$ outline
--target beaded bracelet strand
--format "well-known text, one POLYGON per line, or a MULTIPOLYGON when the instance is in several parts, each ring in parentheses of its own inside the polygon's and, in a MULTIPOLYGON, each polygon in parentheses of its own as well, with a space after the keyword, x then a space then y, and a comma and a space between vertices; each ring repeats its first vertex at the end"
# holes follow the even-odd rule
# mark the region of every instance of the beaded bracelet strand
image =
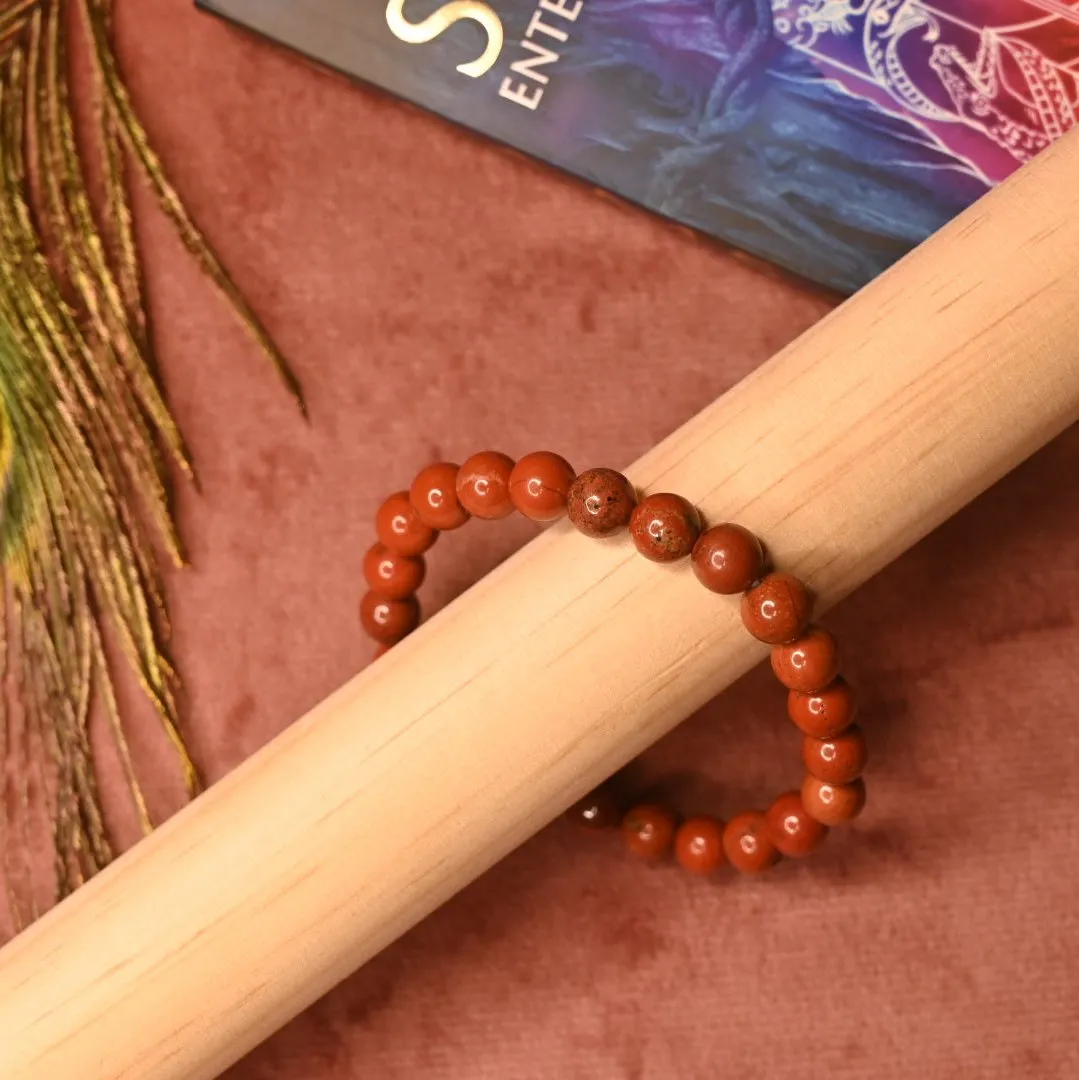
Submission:
POLYGON ((416 594, 426 575, 425 555, 442 532, 457 529, 473 517, 494 521, 518 511, 533 521, 549 523, 566 514, 577 530, 590 537, 608 537, 627 527, 636 549, 649 560, 665 564, 688 557, 702 586, 721 595, 741 595, 741 618, 748 632, 771 647, 771 667, 788 694, 787 712, 803 735, 802 756, 807 771, 801 790, 782 793, 765 812, 750 809, 725 821, 701 815, 680 822, 672 808, 652 803, 636 805, 623 815, 610 785, 601 786, 569 811, 570 818, 590 828, 620 827, 626 849, 644 860, 658 860, 673 852, 679 865, 695 874, 709 874, 727 864, 744 873, 762 872, 783 857, 801 857, 819 848, 830 828, 854 820, 865 804, 865 787, 861 775, 868 757, 863 732, 854 724, 856 705, 851 687, 839 673, 837 642, 827 630, 810 623, 812 597, 798 578, 769 567, 760 541, 744 527, 726 522, 703 530, 698 509, 676 493, 654 493, 640 499, 626 476, 600 467, 577 475, 565 459, 549 451, 532 452, 516 462, 501 452, 483 451, 461 464, 437 463, 420 470, 409 490, 390 495, 376 513, 377 541, 365 555, 363 569, 369 589, 360 603, 361 626, 379 645, 378 656, 417 627, 420 615, 416 594))

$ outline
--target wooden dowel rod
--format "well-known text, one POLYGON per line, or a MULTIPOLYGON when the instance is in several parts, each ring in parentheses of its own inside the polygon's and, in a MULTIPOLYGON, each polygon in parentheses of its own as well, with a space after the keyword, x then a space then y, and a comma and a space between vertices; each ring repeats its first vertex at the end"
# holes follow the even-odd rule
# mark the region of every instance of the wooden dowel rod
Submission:
MULTIPOLYGON (((578 537, 566 524, 551 529, 0 952, 0 1076, 7 1080, 206 1080, 220 1072, 765 655, 738 625, 737 604, 699 588, 687 565, 659 568, 634 555, 626 537, 602 543, 578 537)), ((1079 137, 1076 131, 660 445, 629 471, 638 485, 681 492, 700 504, 710 520, 739 520, 763 536, 779 563, 807 578, 825 607, 850 591, 1079 417, 1079 137)))

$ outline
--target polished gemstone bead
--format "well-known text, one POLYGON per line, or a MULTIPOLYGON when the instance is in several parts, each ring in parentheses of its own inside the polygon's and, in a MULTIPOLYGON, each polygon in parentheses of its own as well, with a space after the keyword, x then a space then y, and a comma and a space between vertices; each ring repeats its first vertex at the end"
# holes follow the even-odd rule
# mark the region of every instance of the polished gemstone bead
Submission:
POLYGON ((652 804, 645 804, 632 808, 623 819, 621 829, 624 843, 628 851, 641 859, 654 860, 664 856, 671 850, 677 825, 677 817, 670 809, 652 804))
POLYGON ((569 489, 567 510, 570 520, 579 531, 590 537, 605 537, 627 526, 636 504, 636 494, 628 479, 622 474, 610 469, 599 468, 587 470, 577 477, 569 489))
POLYGON ((401 600, 413 595, 420 588, 425 576, 425 563, 424 558, 404 556, 392 551, 381 543, 376 543, 366 553, 363 563, 364 578, 371 590, 389 599, 401 600))
POLYGON ((512 470, 509 481, 510 497, 514 506, 525 516, 537 522, 554 521, 566 511, 568 493, 575 477, 573 469, 565 459, 547 450, 528 454, 519 460, 512 470))
POLYGON ((843 732, 829 738, 821 739, 806 735, 803 740, 803 759, 809 773, 826 783, 835 784, 847 784, 858 778, 866 766, 868 755, 865 737, 861 729, 855 724, 843 732))
POLYGON ((828 828, 810 816, 803 804, 800 792, 792 791, 778 797, 766 813, 765 818, 769 839, 782 855, 789 857, 801 857, 809 854, 818 848, 827 835, 828 828))
POLYGON ((771 665, 778 680, 789 689, 810 693, 823 689, 835 679, 839 670, 838 644, 831 633, 819 626, 809 626, 801 635, 791 642, 774 646, 771 655, 771 665))
POLYGON ((692 564, 696 576, 705 587, 720 594, 731 595, 745 591, 762 575, 764 564, 764 552, 759 540, 751 532, 736 524, 727 523, 711 527, 701 534, 692 551, 692 564))
POLYGON ((748 874, 759 873, 774 864, 779 859, 779 852, 769 837, 764 814, 756 811, 748 811, 735 816, 726 824, 723 835, 723 846, 729 862, 738 871, 748 874))
POLYGON ((428 550, 435 542, 439 534, 436 530, 424 524, 410 501, 408 493, 402 491, 389 496, 381 505, 376 514, 376 530, 380 542, 392 551, 405 556, 417 556, 428 550))
POLYGON ((374 592, 366 592, 362 599, 360 606, 360 617, 362 626, 369 636, 379 643, 392 645, 404 638, 419 624, 419 606, 414 596, 401 600, 389 599, 374 592))
POLYGON ((461 466, 457 476, 457 495, 460 503, 466 511, 480 519, 493 520, 504 518, 512 513, 514 508, 509 491, 510 476, 514 467, 514 460, 498 451, 483 451, 468 458, 461 466))
POLYGON ((688 872, 700 875, 709 875, 727 863, 723 844, 724 822, 711 817, 696 817, 687 820, 679 827, 675 835, 674 846, 676 861, 688 872))
POLYGON ((860 814, 865 804, 866 794, 864 781, 859 778, 848 784, 833 784, 823 781, 812 775, 807 775, 803 783, 802 792, 802 801, 808 813, 820 823, 830 826, 840 825, 851 821, 860 814))
POLYGON ((696 508, 681 496, 669 493, 656 493, 644 497, 633 511, 630 522, 630 533, 638 551, 648 559, 658 562, 672 562, 689 555, 700 534, 701 522, 696 508))
POLYGON ((455 463, 441 462, 426 467, 418 473, 410 488, 410 501, 424 524, 440 531, 457 529, 469 520, 470 514, 460 503, 457 494, 457 480, 459 468, 455 463))
POLYGON ((567 820, 590 829, 616 828, 621 824, 622 816, 618 801, 613 792, 608 786, 601 786, 576 803, 566 813, 567 820))
POLYGON ((792 575, 782 572, 774 572, 767 575, 743 595, 741 607, 743 623, 753 636, 768 644, 779 644, 792 641, 799 636, 809 620, 812 607, 811 597, 803 583, 792 575))
POLYGON ((831 738, 846 730, 854 721, 857 710, 855 695, 849 683, 840 676, 824 689, 811 694, 791 690, 788 694, 788 715, 803 733, 821 739, 831 738))

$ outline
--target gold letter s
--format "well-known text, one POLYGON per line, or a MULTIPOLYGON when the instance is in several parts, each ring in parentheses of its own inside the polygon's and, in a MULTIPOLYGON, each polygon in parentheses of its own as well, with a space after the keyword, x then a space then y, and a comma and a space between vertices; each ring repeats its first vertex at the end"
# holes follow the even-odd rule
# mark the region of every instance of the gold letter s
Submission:
POLYGON ((460 20, 471 19, 479 23, 487 32, 488 42, 483 54, 477 60, 457 65, 457 71, 474 78, 482 76, 493 67, 501 51, 504 39, 503 27, 500 18, 488 5, 477 0, 452 0, 418 23, 409 22, 403 14, 404 0, 389 0, 386 10, 386 20, 390 30, 400 40, 414 45, 432 41, 460 20))

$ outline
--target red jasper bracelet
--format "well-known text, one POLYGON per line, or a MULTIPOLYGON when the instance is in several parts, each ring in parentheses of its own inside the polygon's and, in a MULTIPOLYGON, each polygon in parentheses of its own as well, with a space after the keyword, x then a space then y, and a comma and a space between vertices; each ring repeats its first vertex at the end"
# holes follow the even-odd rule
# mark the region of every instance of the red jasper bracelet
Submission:
POLYGON ((781 794, 767 811, 746 810, 725 822, 713 817, 694 817, 681 822, 671 808, 651 803, 635 806, 623 815, 609 784, 596 790, 570 810, 569 817, 590 828, 620 827, 628 851, 650 861, 673 852, 679 864, 692 873, 709 874, 727 863, 743 873, 761 872, 782 857, 802 857, 820 846, 830 827, 854 820, 865 804, 866 739, 854 722, 856 706, 852 689, 839 673, 837 641, 826 629, 809 623, 813 601, 804 583, 789 574, 769 568, 760 540, 739 525, 726 523, 703 530, 698 510, 680 495, 653 493, 639 500, 627 477, 610 469, 592 469, 577 475, 563 457, 541 450, 517 460, 486 450, 458 465, 440 462, 420 470, 409 491, 390 495, 375 515, 378 541, 364 556, 364 575, 369 588, 359 605, 362 626, 384 651, 408 635, 420 621, 416 594, 426 574, 424 555, 442 531, 457 529, 471 518, 500 519, 517 510, 535 522, 551 522, 566 514, 579 531, 590 537, 606 537, 626 528, 641 555, 661 564, 689 557, 699 582, 714 593, 741 596, 741 619, 752 636, 772 646, 771 667, 788 692, 788 715, 803 734, 802 755, 807 771, 801 790, 781 794))

